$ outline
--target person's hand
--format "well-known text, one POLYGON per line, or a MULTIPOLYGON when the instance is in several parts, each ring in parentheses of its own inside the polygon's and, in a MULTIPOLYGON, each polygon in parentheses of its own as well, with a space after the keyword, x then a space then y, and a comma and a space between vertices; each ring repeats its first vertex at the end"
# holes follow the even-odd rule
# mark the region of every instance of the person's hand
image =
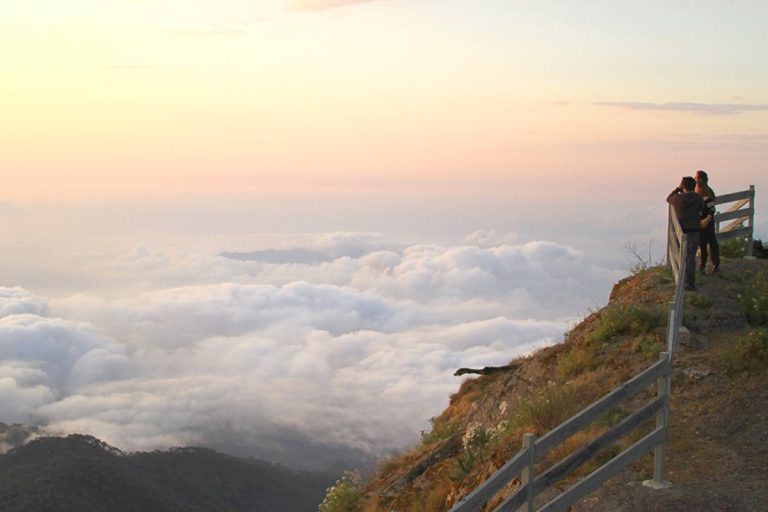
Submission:
POLYGON ((700 227, 702 228, 706 228, 709 224, 711 219, 709 217, 700 221, 700 227))

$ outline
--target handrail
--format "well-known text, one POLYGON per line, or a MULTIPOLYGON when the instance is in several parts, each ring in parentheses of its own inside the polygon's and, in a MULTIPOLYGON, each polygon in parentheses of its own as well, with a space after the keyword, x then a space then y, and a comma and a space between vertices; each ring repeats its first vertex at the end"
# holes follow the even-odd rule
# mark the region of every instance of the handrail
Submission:
POLYGON ((664 374, 666 370, 666 361, 659 361, 639 374, 629 380, 569 419, 564 422, 541 438, 536 443, 536 455, 537 459, 599 417, 615 407, 624 400, 633 396, 664 374))
MULTIPOLYGON (((574 471, 593 456, 662 412, 668 401, 666 393, 659 392, 659 396, 583 447, 557 463, 537 478, 533 478, 533 466, 537 459, 624 401, 638 394, 655 381, 668 381, 671 371, 671 357, 667 352, 660 354, 660 360, 572 417, 544 436, 520 450, 515 456, 451 509, 450 512, 466 512, 478 510, 512 480, 528 469, 532 477, 497 507, 497 511, 514 510, 533 499, 544 490, 574 471)), ((614 464, 615 458, 603 465, 609 468, 614 464)), ((657 443, 647 448, 653 448, 657 443)))
POLYGON ((530 446, 528 449, 522 449, 511 459, 484 482, 453 507, 449 512, 462 512, 478 510, 481 506, 491 498, 510 481, 524 470, 528 463, 530 446))
POLYGON ((673 206, 669 204, 668 211, 669 224, 668 229, 668 241, 667 258, 668 266, 671 270, 676 284, 681 283, 681 276, 685 275, 686 238, 673 206))
POLYGON ((718 219, 721 223, 726 220, 736 219, 744 217, 750 217, 754 215, 754 208, 747 208, 743 209, 718 213, 718 219))
POLYGON ((596 489, 603 483, 617 474, 623 469, 656 446, 664 442, 666 435, 666 427, 659 427, 631 446, 613 459, 613 464, 603 465, 587 477, 542 507, 538 512, 561 512, 596 489))
MULTIPOLYGON (((586 462, 593 456, 620 439, 655 416, 666 405, 663 397, 654 400, 624 419, 612 429, 604 433, 583 447, 566 457, 535 479, 534 484, 533 494, 538 495, 544 490, 563 478, 586 462)), ((520 488, 517 492, 505 500, 501 505, 514 511, 525 502, 527 497, 526 488, 520 488)))
POLYGON ((741 199, 745 199, 750 197, 750 195, 754 188, 754 186, 750 186, 750 189, 742 191, 716 196, 715 201, 716 205, 733 202, 741 199))
POLYGON ((751 184, 748 190, 741 191, 727 194, 716 197, 715 202, 716 205, 734 203, 726 211, 716 213, 714 221, 718 240, 725 240, 735 238, 746 238, 746 256, 751 258, 753 249, 755 202, 755 186, 751 184), (723 228, 721 228, 721 223, 730 220, 733 221, 723 228))

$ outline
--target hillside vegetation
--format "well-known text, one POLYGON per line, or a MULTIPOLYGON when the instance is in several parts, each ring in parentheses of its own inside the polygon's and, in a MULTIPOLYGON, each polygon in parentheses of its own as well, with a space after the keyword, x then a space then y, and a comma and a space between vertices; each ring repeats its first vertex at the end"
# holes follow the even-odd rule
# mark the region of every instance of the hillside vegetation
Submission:
MULTIPOLYGON (((674 284, 668 270, 658 267, 643 271, 616 284, 607 306, 590 314, 564 337, 564 342, 512 362, 509 370, 466 380, 451 398, 449 407, 432 421, 432 428, 411 451, 381 463, 378 472, 366 483, 351 473, 339 481, 327 496, 322 511, 442 511, 450 508, 519 451, 523 432, 544 433, 655 362, 666 345, 667 305, 673 295, 674 284)), ((768 511, 768 283, 768 266, 765 260, 725 260, 720 273, 700 276, 698 292, 686 292, 684 323, 691 332, 683 336, 673 363, 670 432, 667 447, 667 477, 673 484, 669 490, 651 490, 640 483, 652 476, 652 457, 650 453, 576 506, 573 510, 620 511, 682 510, 768 511)), ((634 404, 656 395, 655 385, 640 396, 614 410, 571 439, 540 463, 544 468, 591 440, 630 413, 634 404)), ((577 476, 587 474, 650 430, 650 424, 580 468, 577 476)), ((513 481, 487 506, 490 511, 519 484, 513 481)), ((558 483, 561 491, 574 482, 568 480, 558 483)))

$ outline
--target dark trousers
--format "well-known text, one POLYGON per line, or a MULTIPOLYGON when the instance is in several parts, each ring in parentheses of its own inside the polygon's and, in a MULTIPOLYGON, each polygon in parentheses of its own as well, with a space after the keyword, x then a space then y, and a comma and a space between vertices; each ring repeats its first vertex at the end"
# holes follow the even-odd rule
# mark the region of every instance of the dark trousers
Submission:
POLYGON ((700 266, 703 270, 707 264, 708 256, 708 246, 711 251, 711 256, 712 262, 715 267, 719 267, 720 263, 719 247, 714 229, 714 225, 710 224, 706 229, 701 230, 700 235, 699 247, 701 252, 701 261, 700 266))
POLYGON ((685 277, 687 286, 694 287, 695 285, 696 257, 697 250, 699 249, 699 244, 700 234, 698 231, 692 232, 684 233, 687 241, 686 262, 685 277))

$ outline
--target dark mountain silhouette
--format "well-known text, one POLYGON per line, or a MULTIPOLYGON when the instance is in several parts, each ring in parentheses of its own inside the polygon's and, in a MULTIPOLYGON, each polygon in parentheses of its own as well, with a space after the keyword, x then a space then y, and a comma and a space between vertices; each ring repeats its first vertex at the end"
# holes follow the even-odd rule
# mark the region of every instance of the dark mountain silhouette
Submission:
POLYGON ((294 471, 259 460, 238 458, 201 448, 185 448, 143 453, 124 453, 91 436, 75 434, 65 438, 43 437, 0 455, 0 509, 5 512, 236 512, 315 511, 322 500, 326 489, 334 480, 334 475, 294 471))
POLYGON ((39 427, 33 425, 17 424, 19 423, 8 425, 0 421, 0 453, 3 453, 10 449, 23 444, 31 438, 44 434, 39 427))

